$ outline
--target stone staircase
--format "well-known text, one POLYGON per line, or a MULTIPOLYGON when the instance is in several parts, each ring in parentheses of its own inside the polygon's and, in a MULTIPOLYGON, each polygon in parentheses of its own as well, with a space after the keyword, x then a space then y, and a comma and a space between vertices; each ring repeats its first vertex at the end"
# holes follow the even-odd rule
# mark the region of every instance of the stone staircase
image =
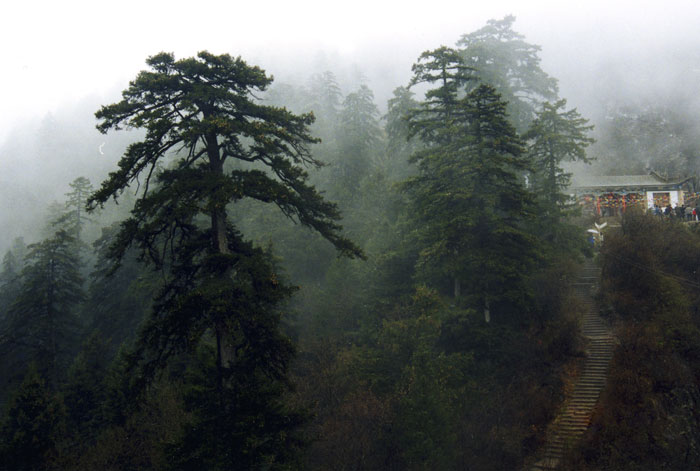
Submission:
POLYGON ((615 347, 615 339, 611 330, 599 316, 593 297, 597 289, 600 272, 592 260, 587 259, 577 280, 573 285, 576 295, 585 310, 582 326, 582 334, 588 341, 586 352, 587 356, 582 373, 574 387, 574 391, 565 403, 561 413, 550 426, 543 457, 529 469, 532 471, 557 470, 566 449, 574 445, 582 436, 588 427, 593 410, 606 383, 608 367, 615 347))

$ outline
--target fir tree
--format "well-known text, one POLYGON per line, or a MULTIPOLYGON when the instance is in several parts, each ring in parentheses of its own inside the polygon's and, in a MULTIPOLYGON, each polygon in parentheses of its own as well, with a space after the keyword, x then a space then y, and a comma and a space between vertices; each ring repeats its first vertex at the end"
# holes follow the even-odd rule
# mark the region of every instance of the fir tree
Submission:
POLYGON ((387 136, 387 145, 386 152, 388 159, 387 172, 401 175, 405 177, 408 171, 404 162, 407 155, 410 155, 417 150, 419 143, 417 139, 409 137, 410 133, 407 117, 412 111, 418 108, 419 104, 414 97, 414 93, 410 91, 407 87, 397 87, 393 92, 393 97, 387 101, 387 112, 383 119, 386 121, 385 129, 387 136))
POLYGON ((24 268, 21 275, 21 285, 16 298, 10 307, 3 328, 3 350, 8 353, 2 357, 5 362, 20 362, 14 366, 19 369, 30 360, 36 361, 41 373, 48 379, 51 386, 55 387, 58 380, 58 367, 66 363, 72 343, 72 338, 78 330, 77 311, 78 304, 83 300, 82 279, 79 273, 79 260, 74 239, 65 231, 61 230, 42 242, 29 245, 24 268))
MULTIPOLYGON (((452 111, 450 126, 442 128, 431 122, 432 134, 439 137, 444 133, 450 136, 435 139, 435 144, 414 154, 412 160, 418 164, 419 174, 403 183, 403 188, 410 195, 415 232, 422 246, 419 266, 428 277, 449 276, 454 279, 454 295, 459 297, 465 283, 469 303, 484 313, 485 321, 489 322, 492 305, 499 304, 502 310, 509 311, 508 306, 522 306, 526 296, 524 281, 528 268, 536 256, 536 241, 526 227, 535 217, 532 194, 525 188, 522 173, 530 168, 522 143, 506 116, 506 105, 491 86, 481 85, 458 102, 452 111)), ((415 120, 412 124, 416 133, 422 122, 415 120)))
POLYGON ((355 196, 362 179, 370 173, 375 162, 373 158, 381 138, 381 132, 378 122, 379 113, 374 101, 373 93, 366 85, 362 85, 358 90, 347 95, 339 115, 338 158, 333 164, 336 177, 335 190, 340 195, 342 200, 348 200, 355 196))
POLYGON ((473 69, 465 65, 463 58, 456 50, 443 46, 435 50, 422 53, 417 62, 412 68, 414 74, 409 87, 419 84, 438 85, 426 92, 424 101, 417 107, 409 111, 408 115, 410 135, 419 137, 426 145, 443 144, 454 139, 455 135, 450 129, 454 124, 456 117, 456 109, 460 94, 468 82, 474 80, 473 69))
MULTIPOLYGON (((473 68, 480 83, 486 83, 494 87, 508 105, 508 112, 518 131, 522 133, 527 129, 541 103, 546 100, 553 100, 557 98, 558 88, 556 79, 548 76, 540 67, 539 46, 527 43, 523 35, 513 30, 514 16, 509 15, 500 20, 489 20, 486 26, 474 32, 462 35, 457 45, 465 64, 473 68)), ((478 87, 474 81, 471 88, 478 87)))
POLYGON ((565 172, 561 167, 563 161, 578 161, 589 163, 590 159, 586 155, 586 148, 595 141, 587 135, 594 128, 574 109, 565 112, 566 100, 560 100, 555 103, 544 103, 524 138, 529 140, 527 151, 533 163, 532 185, 534 191, 542 200, 540 216, 546 220, 544 225, 557 224, 561 216, 571 207, 570 198, 564 191, 569 185, 571 174, 565 172))
POLYGON ((71 191, 65 195, 67 199, 65 205, 67 212, 68 223, 72 229, 73 235, 79 243, 82 241, 81 236, 82 230, 88 219, 85 211, 88 198, 94 191, 90 180, 85 177, 79 177, 69 184, 71 191))
POLYGON ((115 223, 102 229, 102 236, 93 243, 96 261, 94 269, 91 274, 87 295, 82 311, 86 324, 90 331, 94 329, 108 334, 106 342, 112 355, 116 353, 119 346, 134 339, 139 325, 145 318, 152 304, 152 300, 162 281, 160 275, 139 262, 136 248, 129 249, 122 257, 118 269, 114 270, 110 256, 110 246, 114 243, 119 232, 119 224, 115 223))
POLYGON ((319 121, 313 125, 316 127, 321 127, 320 134, 324 141, 330 136, 329 130, 335 127, 341 107, 342 101, 342 93, 334 74, 328 70, 322 73, 312 75, 308 84, 308 99, 307 108, 312 110, 319 121))

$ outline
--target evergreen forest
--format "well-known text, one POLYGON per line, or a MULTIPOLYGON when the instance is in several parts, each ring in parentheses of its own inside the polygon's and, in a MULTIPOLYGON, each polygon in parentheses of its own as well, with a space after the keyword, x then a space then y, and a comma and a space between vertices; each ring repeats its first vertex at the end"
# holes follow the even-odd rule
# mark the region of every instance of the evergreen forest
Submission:
POLYGON ((64 188, 47 207, 17 202, 29 229, 21 234, 1 233, 0 298, 0 470, 384 470, 388 471, 532 469, 546 444, 549 430, 581 373, 588 345, 580 330, 583 309, 572 287, 583 262, 601 267, 597 305, 618 336, 606 386, 581 441, 567 448, 559 470, 687 470, 700 468, 700 231, 695 226, 630 210, 594 247, 586 235, 594 221, 568 193, 573 171, 642 175, 650 168, 666 175, 694 176, 699 171, 700 131, 688 122, 687 108, 635 103, 612 105, 599 123, 581 113, 560 95, 557 79, 541 68, 540 48, 514 29, 515 17, 506 15, 458 38, 453 46, 437 45, 419 53, 387 103, 380 103, 362 76, 352 82, 330 70, 310 74, 297 82, 280 80, 243 57, 202 51, 189 58, 156 51, 116 99, 93 108, 94 125, 109 144, 95 165, 59 122, 46 119, 38 136, 47 170, 64 188), (65 167, 70 153, 78 155, 80 165, 65 167))

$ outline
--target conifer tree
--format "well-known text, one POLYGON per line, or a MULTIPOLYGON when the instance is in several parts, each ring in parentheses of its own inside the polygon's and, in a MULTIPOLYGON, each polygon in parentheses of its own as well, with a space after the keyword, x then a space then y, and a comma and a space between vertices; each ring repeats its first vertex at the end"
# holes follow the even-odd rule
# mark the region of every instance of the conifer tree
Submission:
POLYGON ((5 317, 7 309, 16 295, 19 287, 21 265, 19 261, 12 250, 8 250, 4 255, 0 269, 0 322, 5 317))
MULTIPOLYGON (((409 138, 410 132, 407 117, 413 110, 417 109, 419 105, 414 97, 414 93, 406 87, 397 87, 393 92, 393 97, 387 101, 387 112, 384 118, 386 122, 385 128, 387 136, 387 147, 386 152, 388 156, 390 170, 396 173, 395 167, 401 165, 400 160, 405 160, 405 157, 412 154, 418 148, 418 140, 414 138, 409 138)), ((401 169, 400 173, 405 173, 407 169, 401 169)))
POLYGON ((587 135, 594 128, 574 109, 565 112, 566 100, 562 99, 554 103, 544 103, 527 132, 523 137, 529 141, 527 151, 533 163, 534 172, 532 176, 533 189, 543 202, 541 214, 547 220, 547 224, 557 223, 561 215, 570 207, 568 195, 563 192, 569 186, 571 173, 565 173, 561 166, 564 161, 578 161, 589 163, 591 159, 586 156, 586 148, 595 141, 587 135))
POLYGON ((87 447, 95 438, 96 432, 104 422, 102 410, 106 395, 106 388, 105 379, 107 375, 109 363, 109 357, 106 344, 99 331, 93 331, 83 343, 82 348, 68 369, 65 383, 62 388, 62 395, 66 410, 66 419, 72 440, 78 449, 87 447))
POLYGON ((374 96, 372 92, 366 85, 362 85, 358 90, 347 95, 344 100, 339 116, 338 141, 338 153, 337 160, 333 164, 337 181, 342 199, 346 200, 354 197, 362 179, 369 174, 374 163, 373 156, 381 139, 381 132, 378 121, 379 112, 374 102, 374 96))
POLYGON ((90 180, 85 177, 79 177, 69 184, 72 190, 65 195, 67 198, 65 204, 67 212, 66 214, 69 224, 73 231, 73 235, 79 244, 82 241, 81 236, 82 230, 87 220, 86 212, 85 211, 88 198, 94 191, 90 180))
MULTIPOLYGON (((93 208, 118 195, 141 177, 142 191, 130 218, 124 222, 110 254, 118 261, 132 244, 141 250, 143 257, 166 274, 165 284, 139 338, 136 355, 146 381, 177 352, 194 352, 200 344, 212 347, 215 392, 205 410, 230 410, 234 413, 213 418, 218 428, 239 419, 238 429, 248 427, 252 439, 257 426, 247 414, 236 415, 236 401, 244 387, 249 395, 260 389, 261 406, 273 407, 273 397, 262 394, 270 381, 279 386, 277 397, 285 390, 287 365, 294 350, 289 339, 280 332, 280 305, 293 291, 279 280, 266 253, 248 243, 232 224, 227 210, 244 197, 275 204, 286 216, 320 233, 345 256, 361 256, 361 251, 340 233, 338 210, 306 182, 308 176, 303 167, 319 165, 309 152, 309 146, 317 141, 307 131, 314 115, 296 115, 284 109, 257 103, 253 93, 264 91, 272 81, 261 68, 250 66, 240 58, 201 52, 195 57, 176 61, 172 54, 161 53, 146 60, 152 70, 141 72, 123 93, 123 101, 102 108, 96 114, 101 132, 128 126, 146 129, 146 138, 129 146, 117 169, 89 201, 93 208)), ((282 450, 270 457, 263 443, 296 427, 293 421, 279 420, 265 429, 265 436, 255 438, 245 450, 245 457, 232 454, 216 458, 230 468, 242 458, 261 467, 282 458, 282 450)), ((206 445, 219 450, 229 449, 223 443, 206 445)), ((205 466, 203 454, 194 452, 200 466, 205 466)), ((225 441, 227 437, 212 433, 211 437, 225 441)))
POLYGON ((318 120, 315 126, 324 126, 321 130, 321 135, 324 140, 328 137, 328 128, 334 127, 340 111, 342 102, 342 93, 335 76, 331 71, 326 71, 322 73, 312 75, 307 86, 309 95, 307 104, 309 109, 314 110, 314 113, 318 120))
POLYGON ((82 311, 88 329, 109 333, 106 342, 109 346, 111 355, 115 354, 120 345, 134 339, 139 325, 145 318, 152 304, 154 295, 160 285, 160 275, 139 262, 137 248, 131 248, 122 256, 118 270, 113 270, 110 254, 110 247, 114 242, 119 231, 119 224, 115 223, 102 229, 102 235, 93 243, 94 255, 96 260, 94 269, 90 275, 90 281, 82 311))
MULTIPOLYGON (((558 94, 557 80, 549 76, 540 68, 540 59, 538 55, 541 47, 527 43, 523 35, 513 30, 514 16, 509 15, 500 20, 489 20, 485 26, 474 32, 462 35, 457 44, 465 65, 473 67, 480 83, 486 83, 494 87, 508 105, 508 112, 517 130, 521 133, 525 131, 534 117, 536 111, 543 101, 556 99, 558 94)), ((478 86, 475 81, 470 88, 478 86)))
POLYGON ((18 362, 14 367, 20 369, 30 361, 36 361, 42 375, 46 377, 52 387, 56 386, 58 380, 57 373, 58 367, 66 362, 72 342, 72 337, 77 332, 78 324, 76 313, 78 304, 83 300, 82 285, 83 281, 79 273, 79 258, 74 240, 66 231, 60 230, 51 237, 39 243, 29 245, 18 294, 8 311, 3 327, 3 362, 18 362))
MULTIPOLYGON (((464 283, 469 304, 483 312, 486 322, 490 320, 492 305, 499 304, 502 311, 522 304, 526 296, 524 279, 536 255, 536 242, 526 226, 534 217, 533 195, 525 188, 522 173, 530 168, 521 142, 505 113, 506 104, 491 86, 481 85, 455 104, 448 127, 440 127, 435 121, 429 124, 435 143, 414 154, 411 159, 418 164, 419 174, 403 183, 403 188, 410 195, 415 231, 423 247, 418 265, 428 277, 451 276, 455 283, 454 295, 459 298, 464 283)), ((424 121, 410 121, 413 131, 420 132, 424 121)))
POLYGON ((61 402, 53 395, 34 365, 28 369, 20 386, 14 395, 0 426, 0 471, 30 471, 54 469, 61 469, 58 464, 59 452, 59 443, 65 430, 65 413, 61 402))
POLYGON ((409 87, 419 84, 425 84, 433 87, 426 92, 424 101, 417 107, 409 111, 407 118, 410 123, 411 136, 418 136, 427 145, 444 144, 454 139, 455 135, 451 129, 457 116, 455 109, 459 100, 459 96, 468 82, 474 80, 473 69, 467 66, 458 51, 442 46, 436 50, 423 52, 412 68, 413 74, 409 87))

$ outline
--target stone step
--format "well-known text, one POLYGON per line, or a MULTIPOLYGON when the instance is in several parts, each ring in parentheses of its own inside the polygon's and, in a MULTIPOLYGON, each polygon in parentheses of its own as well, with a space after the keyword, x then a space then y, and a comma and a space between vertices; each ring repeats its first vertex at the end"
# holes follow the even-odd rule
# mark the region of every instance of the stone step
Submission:
POLYGON ((581 409, 592 410, 596 403, 599 396, 598 394, 597 396, 589 398, 581 397, 574 398, 570 403, 570 406, 577 409, 581 409))
POLYGON ((590 372, 587 374, 585 374, 580 377, 577 384, 574 388, 574 391, 579 389, 579 384, 589 389, 591 386, 601 388, 603 387, 606 379, 606 375, 590 372))
POLYGON ((564 430, 583 429, 587 428, 589 423, 589 419, 587 415, 583 417, 571 418, 565 418, 560 421, 560 430, 564 430))
POLYGON ((560 427, 560 431, 564 433, 576 433, 579 431, 585 431, 588 427, 589 423, 587 419, 582 421, 569 421, 561 422, 560 427))
POLYGON ((586 392, 599 391, 603 389, 605 385, 606 380, 604 377, 599 379, 593 378, 583 378, 579 379, 579 382, 574 389, 574 392, 580 391, 581 392, 586 392))
POLYGON ((581 333, 588 341, 586 352, 587 357, 573 391, 559 416, 550 427, 549 434, 541 459, 530 470, 558 470, 565 449, 575 444, 588 428, 593 411, 605 386, 610 365, 617 342, 608 325, 600 316, 596 303, 592 296, 598 289, 601 271, 591 260, 586 260, 578 276, 571 284, 581 306, 584 310, 581 321, 581 333))
POLYGON ((602 388, 594 388, 590 389, 579 389, 574 391, 573 396, 575 398, 585 398, 592 397, 597 398, 601 392, 602 388))
POLYGON ((587 259, 578 276, 571 284, 581 306, 584 310, 581 321, 581 333, 588 341, 586 352, 587 357, 580 375, 568 400, 559 416, 550 427, 547 441, 542 452, 542 458, 530 468, 534 471, 557 470, 566 449, 575 444, 588 428, 593 411, 606 384, 610 364, 617 342, 608 325, 600 316, 595 301, 592 296, 598 289, 601 271, 592 260, 587 259))
POLYGON ((560 428, 563 430, 569 430, 582 428, 583 429, 587 428, 589 423, 589 419, 587 415, 583 417, 571 418, 565 418, 560 421, 560 428))

